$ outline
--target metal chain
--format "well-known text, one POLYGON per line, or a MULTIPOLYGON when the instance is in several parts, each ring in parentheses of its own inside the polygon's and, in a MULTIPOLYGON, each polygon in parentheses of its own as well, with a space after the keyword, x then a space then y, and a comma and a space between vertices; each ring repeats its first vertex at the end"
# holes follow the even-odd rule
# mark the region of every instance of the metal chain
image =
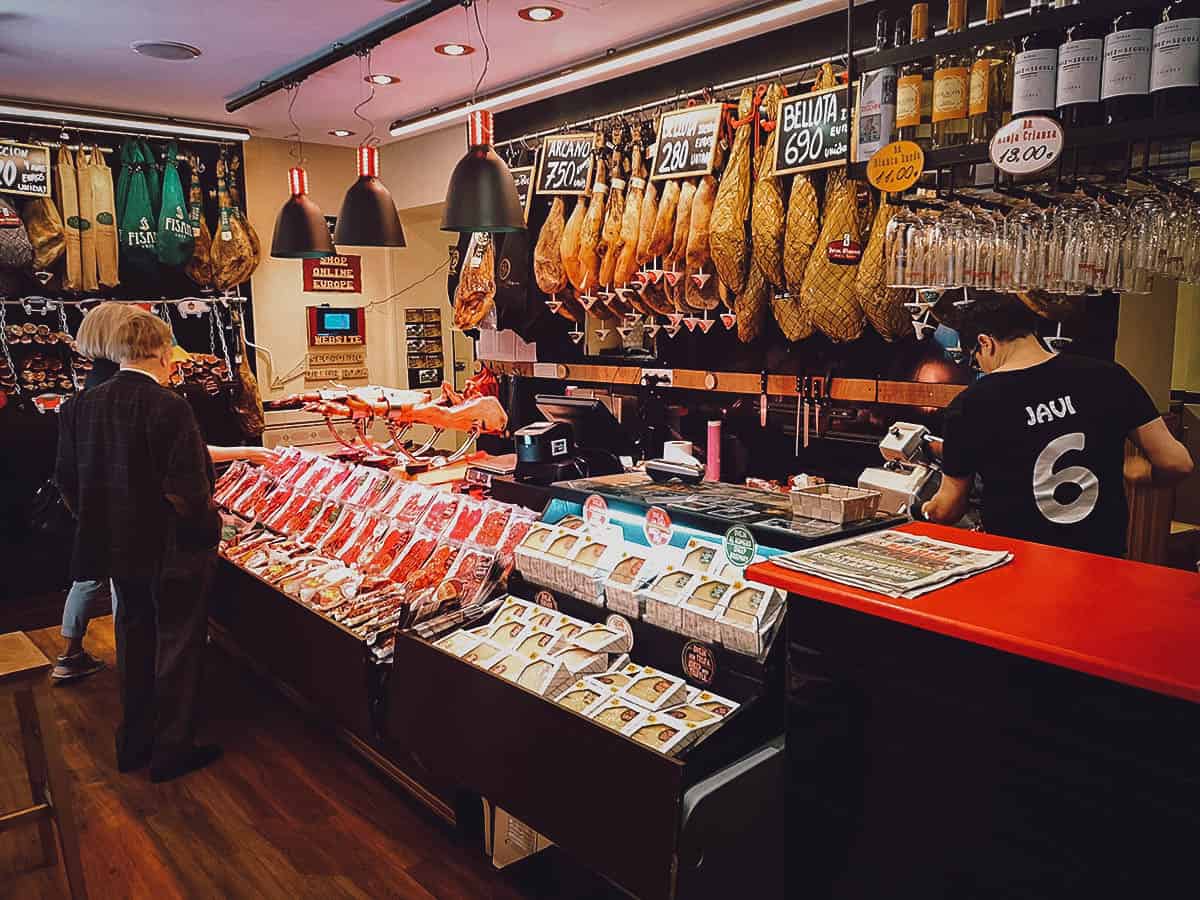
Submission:
POLYGON ((210 355, 214 356, 218 356, 216 346, 216 331, 217 327, 216 323, 215 304, 209 304, 209 315, 208 317, 210 325, 209 331, 210 351, 210 355))
POLYGON ((176 341, 177 343, 170 314, 170 305, 167 303, 160 303, 155 305, 158 316, 165 321, 169 328, 173 345, 176 341))
POLYGON ((225 328, 219 314, 220 304, 215 301, 212 304, 212 310, 215 321, 216 330, 220 341, 225 362, 231 376, 234 370, 234 367, 230 355, 225 333, 225 328))
POLYGON ((18 397, 22 392, 16 369, 10 352, 7 335, 6 308, 4 304, 0 304, 0 347, 3 351, 4 357, 11 375, 14 381, 13 390, 18 397))
MULTIPOLYGON (((67 344, 68 364, 70 371, 70 377, 75 390, 80 391, 80 384, 75 362, 76 356, 74 348, 67 344)), ((72 338, 64 305, 59 304, 58 308, 61 332, 69 338, 72 338)))

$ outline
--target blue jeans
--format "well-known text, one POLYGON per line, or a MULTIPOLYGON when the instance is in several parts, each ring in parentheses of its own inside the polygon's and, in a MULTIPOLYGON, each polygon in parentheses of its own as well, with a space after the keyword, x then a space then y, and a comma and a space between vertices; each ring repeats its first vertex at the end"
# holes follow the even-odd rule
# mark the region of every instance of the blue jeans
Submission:
POLYGON ((110 583, 92 580, 73 582, 65 602, 61 634, 68 639, 82 639, 86 634, 89 621, 95 616, 108 614, 110 610, 115 616, 117 603, 117 596, 110 583), (109 598, 104 597, 105 590, 109 593, 109 598), (108 598, 112 603, 103 603, 108 598))

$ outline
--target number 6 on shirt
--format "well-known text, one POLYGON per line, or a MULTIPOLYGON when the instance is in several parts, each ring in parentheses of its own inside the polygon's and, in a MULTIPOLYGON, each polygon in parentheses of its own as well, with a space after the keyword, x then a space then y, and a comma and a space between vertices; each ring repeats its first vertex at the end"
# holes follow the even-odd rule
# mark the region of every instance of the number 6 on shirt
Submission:
POLYGON ((1037 457, 1033 470, 1033 492, 1036 505, 1045 518, 1056 524, 1075 524, 1085 519, 1096 507, 1099 497, 1099 480, 1092 471, 1082 466, 1069 466, 1056 473, 1053 468, 1060 458, 1070 451, 1082 451, 1085 446, 1085 434, 1078 432, 1061 436, 1049 442, 1037 457), (1080 489, 1079 496, 1066 504, 1055 499, 1055 491, 1062 484, 1075 483, 1080 489))

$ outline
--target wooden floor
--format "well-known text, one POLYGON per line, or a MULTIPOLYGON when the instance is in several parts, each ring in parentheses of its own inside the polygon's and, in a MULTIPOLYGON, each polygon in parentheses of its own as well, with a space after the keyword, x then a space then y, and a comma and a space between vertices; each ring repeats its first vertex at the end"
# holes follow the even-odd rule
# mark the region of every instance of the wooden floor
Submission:
MULTIPOLYGON (((307 721, 266 684, 216 648, 209 647, 202 740, 215 740, 226 749, 221 762, 164 786, 151 784, 145 772, 122 776, 116 772, 112 733, 119 712, 111 619, 95 619, 86 645, 110 667, 81 683, 54 688, 59 730, 73 783, 86 877, 92 898, 399 898, 597 898, 613 896, 611 890, 555 849, 497 873, 476 844, 460 837, 350 754, 316 724, 307 721)), ((37 857, 36 828, 0 833, 0 897, 53 898, 67 896, 61 868, 32 868, 37 857)), ((30 797, 16 736, 16 717, 10 695, 0 690, 0 813, 28 804, 30 797)), ((56 628, 30 633, 48 657, 60 651, 56 628)))

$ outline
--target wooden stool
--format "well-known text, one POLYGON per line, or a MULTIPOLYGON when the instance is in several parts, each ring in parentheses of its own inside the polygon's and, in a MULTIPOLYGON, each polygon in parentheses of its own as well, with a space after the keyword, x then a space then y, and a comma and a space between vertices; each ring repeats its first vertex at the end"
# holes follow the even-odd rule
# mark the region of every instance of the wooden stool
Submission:
POLYGON ((53 865, 56 861, 55 844, 51 819, 56 823, 64 867, 72 897, 81 900, 87 895, 79 853, 77 832, 71 804, 69 777, 62 757, 48 692, 47 672, 52 664, 23 631, 0 635, 0 685, 12 688, 19 718, 26 765, 32 789, 33 807, 0 815, 0 833, 17 826, 37 822, 44 864, 53 865))

